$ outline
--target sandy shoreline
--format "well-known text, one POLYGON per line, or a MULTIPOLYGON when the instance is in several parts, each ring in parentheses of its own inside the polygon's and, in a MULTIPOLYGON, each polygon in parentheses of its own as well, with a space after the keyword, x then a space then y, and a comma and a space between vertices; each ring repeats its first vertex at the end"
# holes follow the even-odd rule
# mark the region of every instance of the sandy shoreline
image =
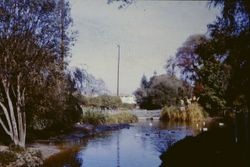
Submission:
MULTIPOLYGON (((26 147, 27 150, 31 150, 40 151, 42 156, 42 160, 43 158, 44 160, 55 154, 59 153, 61 151, 57 146, 53 145, 44 144, 38 143, 33 143, 35 144, 31 144, 26 147)), ((9 147, 8 146, 0 145, 0 152, 9 150, 9 147)))
POLYGON ((31 144, 26 148, 31 149, 37 150, 41 152, 42 158, 44 160, 55 154, 59 153, 61 150, 55 145, 44 144, 38 143, 35 143, 31 144))

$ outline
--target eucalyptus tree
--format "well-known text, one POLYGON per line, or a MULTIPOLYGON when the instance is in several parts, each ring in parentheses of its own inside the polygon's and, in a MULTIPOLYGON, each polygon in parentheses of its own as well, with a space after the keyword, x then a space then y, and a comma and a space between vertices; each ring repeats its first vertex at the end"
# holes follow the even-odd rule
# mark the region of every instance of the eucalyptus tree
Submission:
MULTIPOLYGON (((28 99, 32 99, 36 103, 33 95, 39 86, 43 86, 53 78, 57 80, 63 80, 63 70, 60 68, 64 62, 62 60, 62 43, 63 41, 64 50, 68 51, 71 39, 66 32, 71 23, 68 13, 70 8, 61 8, 61 1, 53 0, 36 0, 32 1, 26 0, 9 0, 0 2, 0 123, 7 135, 9 135, 14 144, 25 148, 26 132, 27 126, 26 122, 27 118, 28 99), (62 19, 61 10, 65 12, 62 19), (63 22, 64 26, 62 28, 62 20, 63 22), (64 39, 62 42, 62 34, 64 39), (63 30, 64 34, 61 33, 63 30)), ((69 4, 65 3, 65 7, 69 4)), ((68 56, 65 53, 63 56, 68 56)), ((46 95, 46 88, 44 92, 46 95)))

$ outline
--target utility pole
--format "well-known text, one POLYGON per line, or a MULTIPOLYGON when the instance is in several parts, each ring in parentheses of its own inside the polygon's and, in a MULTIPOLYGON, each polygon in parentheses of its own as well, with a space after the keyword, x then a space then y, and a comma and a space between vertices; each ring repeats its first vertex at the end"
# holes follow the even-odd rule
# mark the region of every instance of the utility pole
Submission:
POLYGON ((120 64, 120 45, 119 44, 117 45, 118 49, 118 63, 117 76, 117 96, 119 96, 119 78, 120 64))

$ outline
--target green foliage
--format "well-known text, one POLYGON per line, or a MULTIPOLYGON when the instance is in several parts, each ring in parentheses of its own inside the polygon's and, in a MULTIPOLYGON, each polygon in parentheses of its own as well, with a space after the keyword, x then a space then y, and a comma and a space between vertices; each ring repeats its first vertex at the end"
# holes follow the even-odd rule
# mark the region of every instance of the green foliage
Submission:
POLYGON ((214 23, 208 25, 208 35, 194 35, 188 38, 181 48, 179 48, 176 55, 175 62, 180 69, 183 78, 186 78, 189 82, 194 83, 194 94, 200 97, 200 104, 211 114, 215 115, 219 114, 229 107, 235 107, 240 106, 240 108, 250 108, 250 87, 249 89, 250 82, 249 73, 250 69, 249 52, 250 24, 249 20, 250 12, 250 5, 249 1, 239 1, 235 0, 229 1, 216 1, 212 0, 210 4, 215 7, 219 7, 221 10, 221 14, 214 23))
POLYGON ((180 112, 178 107, 174 106, 169 106, 171 107, 165 106, 162 110, 160 117, 161 120, 175 120, 175 115, 176 115, 180 112))
POLYGON ((175 60, 172 60, 179 69, 180 70, 182 75, 180 76, 184 79, 190 82, 194 81, 199 77, 197 73, 198 72, 201 65, 203 65, 203 61, 202 60, 196 52, 197 47, 202 44, 207 42, 208 38, 204 35, 196 34, 187 38, 185 42, 182 45, 182 46, 177 49, 177 52, 175 56, 175 60))
POLYGON ((105 124, 107 116, 107 115, 103 113, 100 111, 92 110, 88 109, 87 111, 84 111, 81 119, 81 122, 87 124, 97 125, 101 124, 105 124))
MULTIPOLYGON (((211 1, 212 4, 221 8, 221 16, 214 23, 209 25, 209 31, 212 38, 209 46, 213 48, 210 52, 209 58, 215 55, 216 58, 222 58, 225 60, 220 63, 229 66, 231 69, 230 78, 228 82, 228 88, 226 94, 228 105, 232 107, 232 105, 240 97, 244 96, 245 100, 243 100, 241 106, 248 105, 248 108, 250 108, 250 87, 249 89, 250 81, 249 75, 250 67, 250 62, 249 55, 250 49, 249 45, 250 31, 250 9, 250 1, 241 1, 233 0, 231 1, 221 1, 217 2, 215 1, 211 1)), ((209 48, 208 47, 204 47, 204 50, 209 48)))
POLYGON ((199 79, 196 80, 197 83, 202 84, 203 88, 203 90, 198 93, 199 92, 193 92, 196 93, 200 98, 200 103, 210 114, 215 115, 220 113, 224 111, 227 105, 226 98, 226 92, 228 88, 228 84, 230 73, 230 69, 225 65, 221 64, 218 62, 208 62, 199 70, 198 75, 199 73, 199 79))
POLYGON ((138 121, 138 120, 137 116, 128 112, 119 112, 121 113, 109 115, 107 118, 106 123, 108 124, 112 124, 127 123, 133 123, 138 121))
POLYGON ((75 82, 75 86, 79 91, 80 89, 81 94, 83 94, 87 96, 98 95, 102 95, 111 93, 107 90, 105 83, 102 79, 98 79, 96 78, 87 71, 85 69, 77 67, 72 68, 71 66, 69 73, 74 78, 76 78, 75 82))
POLYGON ((15 153, 11 151, 2 151, 4 152, 0 152, 0 165, 6 166, 7 165, 12 162, 16 161, 17 157, 15 153))
POLYGON ((119 108, 122 104, 120 97, 115 96, 103 95, 102 96, 92 97, 88 97, 84 96, 80 98, 82 99, 80 100, 83 105, 87 107, 91 107, 111 109, 115 109, 119 108))
POLYGON ((185 110, 181 111, 178 107, 174 106, 169 106, 171 107, 165 106, 163 109, 161 113, 160 119, 166 121, 172 120, 177 121, 197 122, 204 120, 204 119, 207 115, 204 111, 202 107, 197 103, 193 103, 189 105, 185 110))
POLYGON ((27 133, 36 128, 41 129, 51 128, 55 130, 62 129, 69 126, 80 118, 80 108, 77 100, 74 96, 75 91, 72 86, 73 81, 69 79, 66 73, 66 63, 65 58, 69 56, 69 52, 73 39, 73 33, 69 29, 73 20, 70 16, 70 7, 68 1, 47 0, 33 1, 20 0, 20 1, 11 0, 0 2, 0 87, 0 100, 1 104, 0 113, 0 119, 3 127, 6 127, 10 113, 14 113, 15 120, 11 118, 11 124, 13 127, 4 128, 6 133, 23 142, 18 142, 14 140, 15 144, 23 143, 25 139, 26 126, 27 124, 27 133), (13 132, 8 133, 6 129, 13 129, 13 132), (8 112, 2 112, 6 108, 8 112))
POLYGON ((29 112, 28 123, 28 128, 31 130, 52 130, 56 131, 65 129, 70 128, 75 122, 79 121, 82 112, 81 111, 80 103, 75 93, 78 92, 74 88, 73 82, 70 80, 63 77, 61 81, 55 80, 56 84, 52 86, 41 85, 41 87, 35 88, 39 90, 34 93, 31 100, 29 97, 29 104, 25 110, 29 112), (56 89, 57 86, 60 86, 64 89, 56 89), (43 92, 44 89, 48 89, 43 92), (44 92, 48 92, 45 94, 44 92))
POLYGON ((190 82, 195 82, 193 92, 196 96, 200 97, 199 103, 212 115, 218 114, 224 111, 227 104, 226 97, 226 93, 228 88, 228 84, 230 77, 231 70, 230 66, 221 63, 222 60, 217 58, 210 55, 214 47, 211 43, 211 39, 203 35, 193 35, 184 42, 183 46, 179 48, 176 54, 176 63, 182 73, 182 78, 184 78, 190 82))
POLYGON ((196 122, 204 120, 205 117, 209 115, 204 111, 203 107, 202 107, 197 103, 193 103, 189 105, 186 111, 187 111, 187 119, 185 120, 190 121, 196 122))
POLYGON ((134 93, 138 104, 139 104, 141 108, 148 109, 157 109, 161 108, 166 105, 168 106, 172 105, 176 105, 178 103, 179 99, 183 98, 188 95, 188 92, 189 86, 182 81, 178 79, 174 76, 162 75, 158 75, 160 76, 154 75, 156 76, 151 77, 149 81, 145 80, 145 77, 142 78, 141 87, 137 89, 134 93))
POLYGON ((135 104, 121 103, 123 104, 119 107, 122 111, 122 109, 127 110, 131 110, 135 108, 137 106, 135 104))
POLYGON ((182 73, 182 78, 184 78, 190 82, 195 82, 194 87, 193 93, 200 98, 199 102, 209 113, 214 115, 220 113, 225 109, 226 105, 225 94, 227 89, 230 71, 229 67, 225 65, 221 65, 220 60, 212 57, 205 57, 205 55, 209 55, 212 46, 208 45, 211 39, 203 35, 192 35, 184 42, 182 47, 179 48, 176 54, 176 58, 175 60, 177 65, 182 73))
POLYGON ((83 123, 95 125, 112 124, 126 123, 130 123, 137 122, 138 120, 137 116, 134 115, 134 114, 127 112, 119 112, 115 114, 110 114, 100 111, 96 110, 92 110, 88 109, 89 110, 84 111, 82 116, 81 121, 83 123))

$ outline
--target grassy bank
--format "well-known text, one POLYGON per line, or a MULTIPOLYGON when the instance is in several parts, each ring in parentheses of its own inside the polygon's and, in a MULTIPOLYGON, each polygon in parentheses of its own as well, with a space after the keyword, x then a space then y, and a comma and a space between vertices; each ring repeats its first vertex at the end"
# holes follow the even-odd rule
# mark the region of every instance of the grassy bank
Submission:
POLYGON ((207 115, 203 109, 200 105, 196 103, 193 103, 191 104, 183 110, 180 110, 180 108, 175 106, 165 107, 163 109, 160 116, 160 119, 164 121, 170 121, 168 120, 179 121, 196 122, 203 121, 207 115))
POLYGON ((84 110, 81 120, 81 122, 87 124, 99 125, 110 124, 128 123, 133 123, 138 121, 138 120, 137 116, 131 113, 125 111, 121 112, 119 112, 116 114, 110 114, 103 112, 89 109, 85 111, 84 110))

